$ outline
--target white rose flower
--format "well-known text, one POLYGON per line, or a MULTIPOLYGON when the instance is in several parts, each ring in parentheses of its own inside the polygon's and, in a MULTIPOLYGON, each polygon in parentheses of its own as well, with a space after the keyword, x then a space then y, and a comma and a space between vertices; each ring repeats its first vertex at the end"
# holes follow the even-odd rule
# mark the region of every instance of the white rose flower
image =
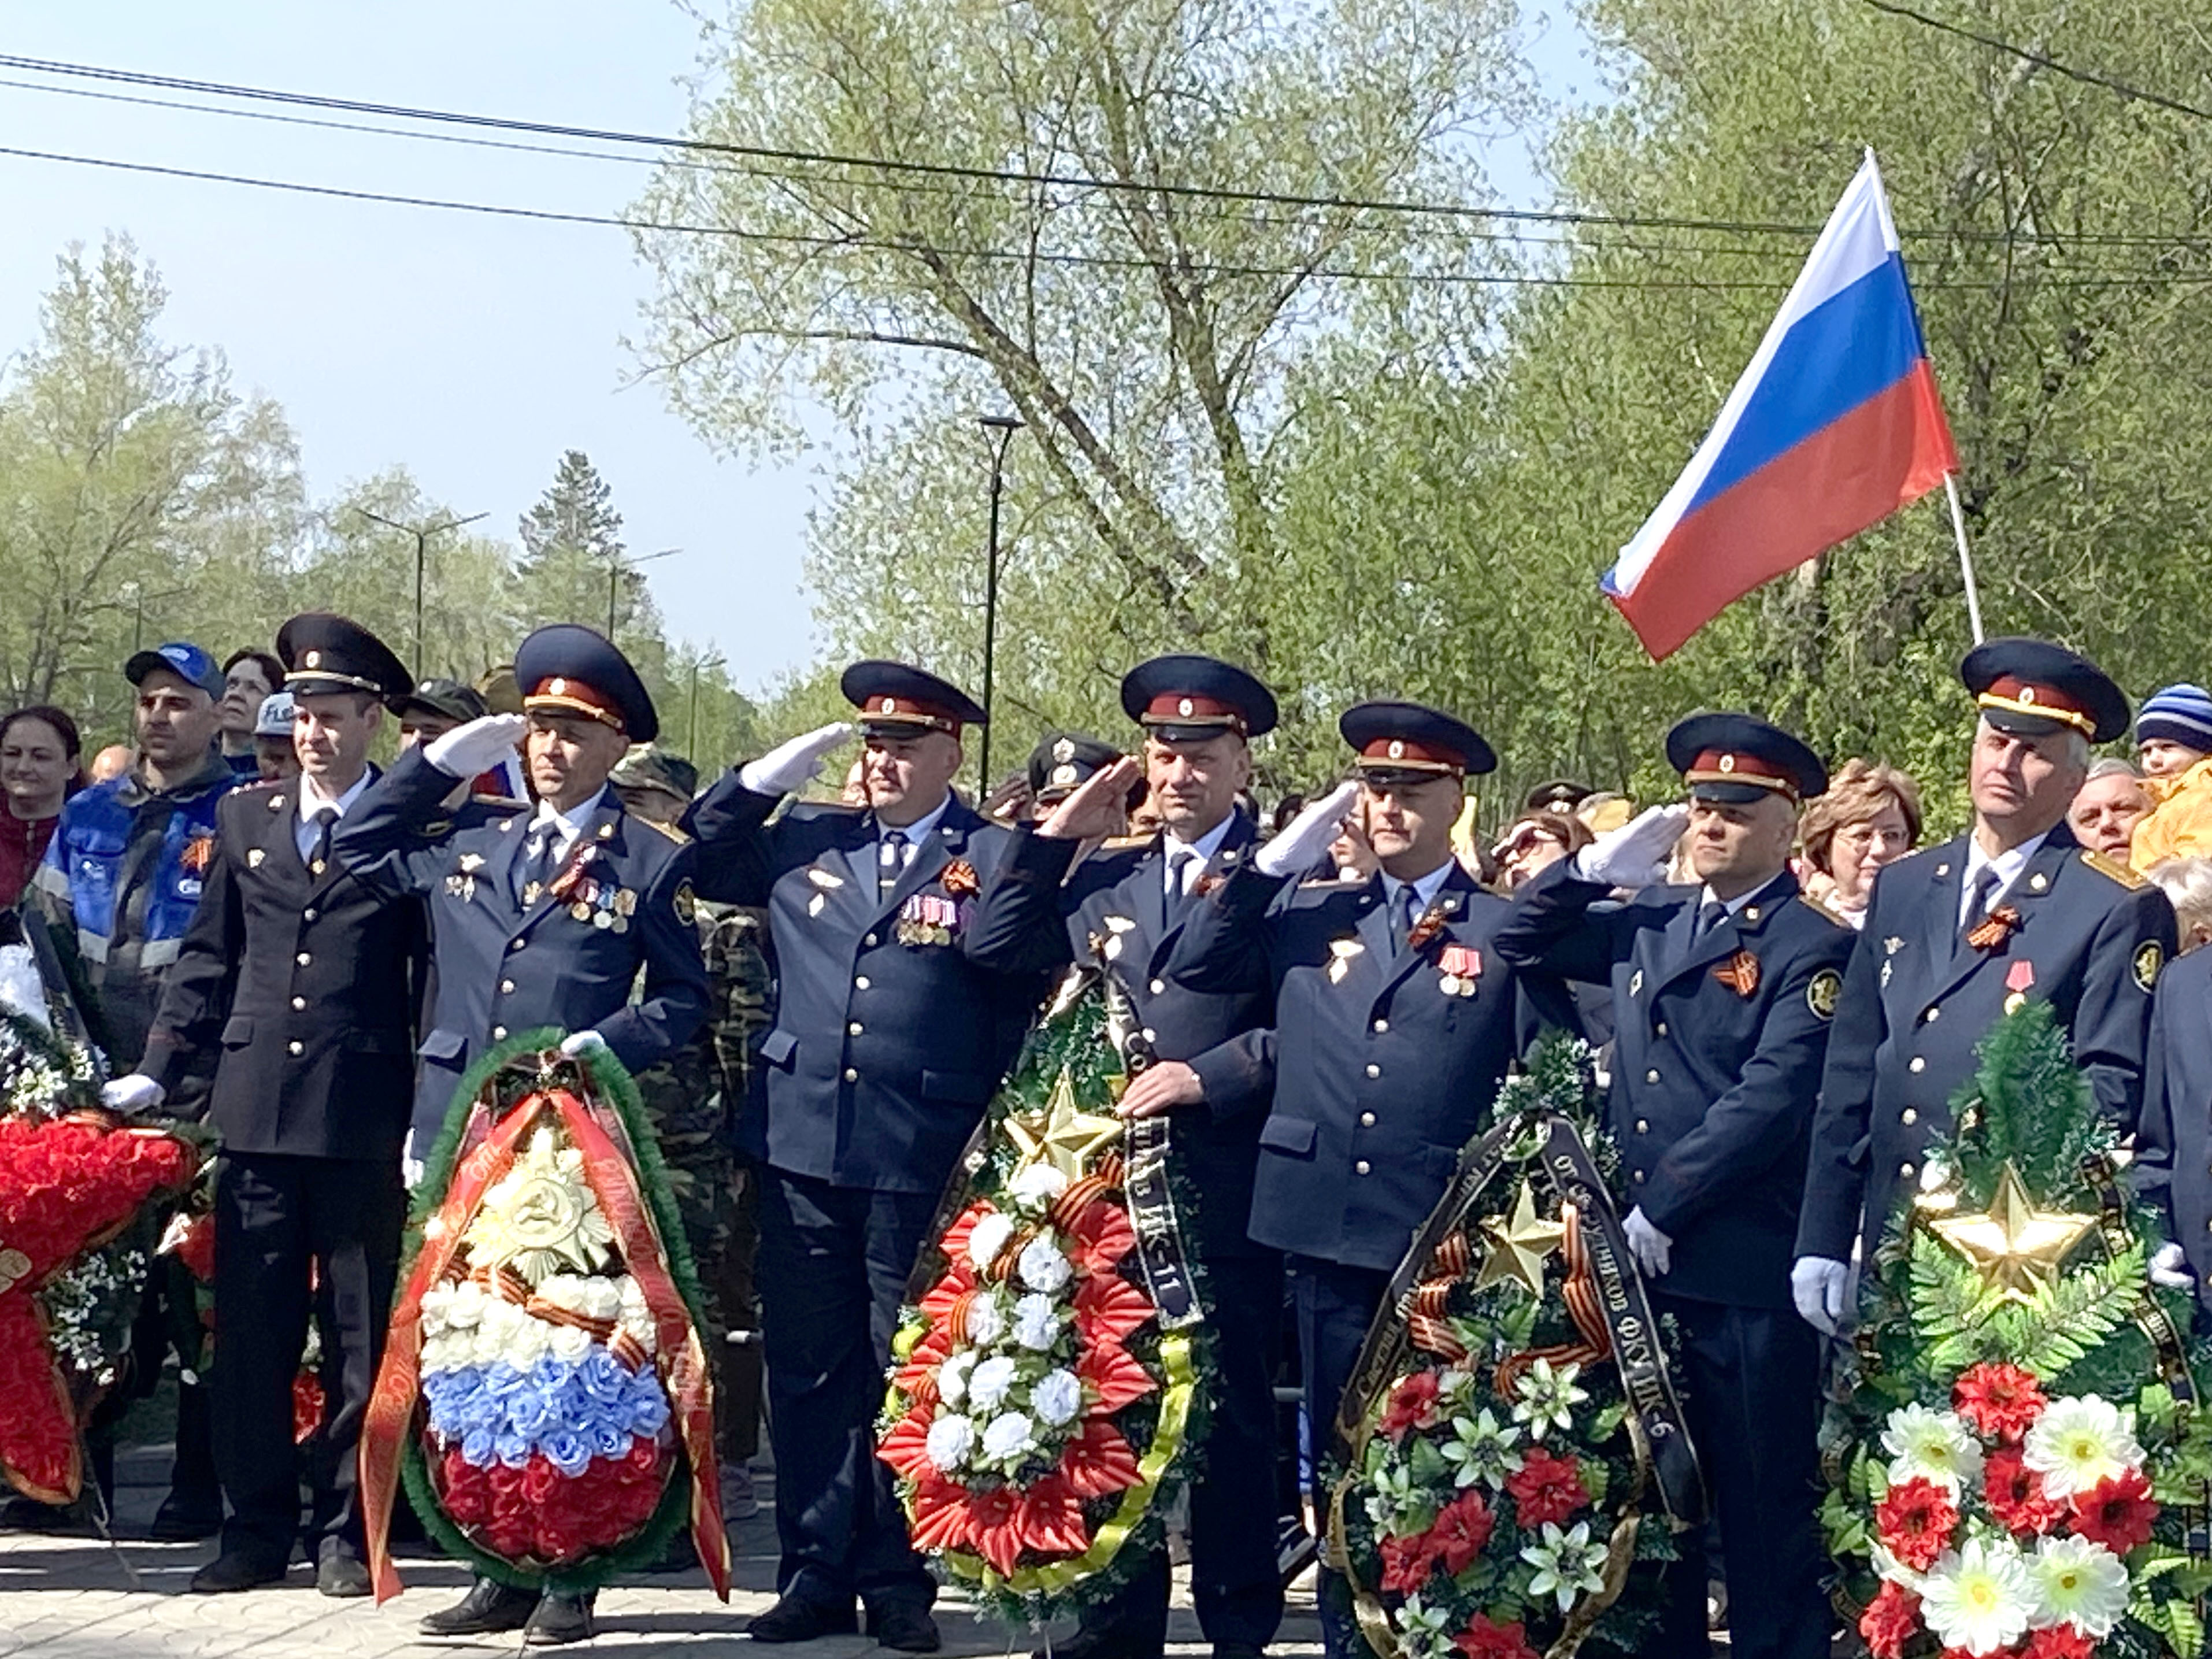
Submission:
POLYGON ((1002 1414, 991 1421, 983 1431, 982 1441, 984 1455, 988 1460, 1003 1464, 1012 1463, 1034 1447, 1034 1425, 1025 1413, 1014 1412, 1002 1414))
POLYGON ((2142 1463, 2145 1455, 2134 1434, 2134 1414, 2092 1395, 2052 1400, 2024 1437, 2021 1458, 2026 1467, 2041 1475, 2045 1495, 2061 1501, 2091 1490, 2104 1480, 2116 1478, 2142 1463))
POLYGON ((959 1407, 964 1401, 968 1387, 969 1375, 978 1357, 973 1350, 968 1350, 952 1355, 940 1367, 937 1379, 939 1398, 948 1407, 959 1407))
POLYGON ((987 1346, 996 1341, 1006 1333, 1006 1315, 1002 1298, 997 1291, 977 1295, 969 1302, 964 1323, 964 1335, 969 1342, 979 1346, 987 1346))
POLYGON ((451 1287, 439 1284, 423 1292, 420 1304, 421 1326, 427 1350, 428 1344, 441 1337, 449 1326, 449 1314, 453 1293, 451 1287))
POLYGON ((488 1305, 501 1305, 488 1302, 480 1286, 471 1281, 465 1281, 454 1287, 447 1314, 448 1322, 459 1328, 473 1328, 479 1325, 483 1311, 488 1305))
POLYGON ((571 1362, 580 1361, 592 1346, 589 1332, 577 1327, 560 1326, 553 1328, 549 1342, 551 1352, 558 1358, 571 1362))
POLYGON ((658 1352, 657 1327, 650 1315, 641 1310, 634 1314, 626 1310, 618 1318, 620 1328, 637 1343, 649 1358, 658 1352))
POLYGON ((1035 1164, 1025 1166, 1016 1172, 1008 1187, 1009 1194, 1026 1210, 1036 1211, 1047 1208, 1065 1193, 1069 1182, 1064 1173, 1048 1164, 1035 1164))
POLYGON ((932 1465, 941 1472, 951 1472, 963 1467, 972 1455, 976 1437, 971 1419, 961 1415, 951 1415, 934 1419, 926 1434, 925 1452, 932 1465))
POLYGON ((1013 1237, 1016 1228, 1012 1218, 996 1212, 989 1212, 977 1220, 968 1239, 968 1253, 970 1261, 978 1272, 985 1271, 1013 1237))
POLYGON ((620 1305, 625 1315, 633 1309, 641 1311, 646 1308, 646 1299, 641 1288, 633 1276, 625 1273, 616 1283, 616 1291, 620 1305))
POLYGON ((969 1375, 967 1389, 968 1405, 977 1413, 991 1410, 1004 1403, 1016 1379, 1016 1362, 1009 1356, 995 1355, 976 1363, 969 1375))
POLYGON ((1038 1352, 1050 1348, 1057 1339, 1062 1322, 1060 1312, 1050 1297, 1035 1293, 1022 1297, 1014 1306, 1014 1331, 1017 1340, 1024 1346, 1038 1352))
POLYGON ((1033 1291, 1048 1293, 1059 1291, 1068 1282, 1073 1270, 1066 1256, 1047 1237, 1039 1236, 1024 1247, 1018 1258, 1018 1271, 1024 1284, 1033 1291))
MULTIPOLYGON (((593 1319, 611 1321, 618 1318, 622 1311, 622 1295, 613 1284, 603 1279, 582 1280, 584 1289, 580 1310, 593 1319)), ((639 1310, 641 1315, 645 1310, 641 1295, 639 1299, 639 1310)))
POLYGON ((586 1281, 574 1275, 556 1274, 548 1276, 535 1286, 534 1294, 541 1299, 568 1310, 580 1311, 580 1290, 586 1281))
POLYGON ((520 1370, 526 1370, 550 1351, 553 1332, 557 1328, 536 1320, 525 1318, 516 1328, 508 1340, 504 1357, 520 1370))
POLYGON ((1030 1404, 1036 1416, 1049 1426, 1058 1427, 1073 1420, 1083 1407, 1082 1386, 1073 1374, 1064 1369, 1054 1369, 1039 1379, 1031 1389, 1030 1404))

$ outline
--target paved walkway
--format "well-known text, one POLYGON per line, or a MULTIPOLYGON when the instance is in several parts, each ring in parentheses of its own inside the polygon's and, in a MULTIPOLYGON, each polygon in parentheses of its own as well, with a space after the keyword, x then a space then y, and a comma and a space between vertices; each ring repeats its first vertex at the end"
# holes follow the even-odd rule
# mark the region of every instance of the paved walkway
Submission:
MULTIPOLYGON (((416 1638, 416 1620, 458 1596, 467 1576, 452 1562, 428 1555, 402 1560, 408 1593, 380 1609, 368 1601, 336 1601, 315 1594, 311 1570, 297 1565, 284 1586, 212 1598, 185 1594, 191 1574, 214 1554, 212 1545, 164 1545, 144 1540, 145 1531, 167 1480, 167 1448, 129 1449, 118 1461, 118 1545, 89 1539, 0 1533, 0 1659, 220 1659, 252 1653, 258 1659, 413 1659, 521 1651, 512 1637, 438 1644, 416 1638)), ((762 1515, 732 1527, 737 1583, 727 1606, 716 1601, 700 1571, 643 1579, 605 1591, 599 1604, 599 1637, 591 1650, 631 1658, 702 1652, 740 1639, 748 1618, 771 1604, 775 1563, 774 1525, 764 1507, 762 1515)), ((1028 1651, 1031 1642, 946 1595, 936 1609, 949 1656, 999 1656, 1028 1651)), ((1312 1655, 1321 1651, 1309 1580, 1295 1589, 1275 1654, 1312 1655)), ((790 1659, 850 1659, 885 1651, 858 1635, 775 1650, 790 1659)), ((1179 1571, 1170 1653, 1206 1655, 1179 1571)))

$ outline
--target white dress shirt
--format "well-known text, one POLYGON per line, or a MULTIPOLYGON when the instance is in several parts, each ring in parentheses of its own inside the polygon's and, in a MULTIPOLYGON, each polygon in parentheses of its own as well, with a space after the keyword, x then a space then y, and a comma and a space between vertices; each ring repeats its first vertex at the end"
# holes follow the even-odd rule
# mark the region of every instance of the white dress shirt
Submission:
POLYGON ((1194 842, 1186 842, 1170 831, 1164 831, 1163 851, 1164 855, 1163 881, 1165 896, 1172 899, 1187 895, 1222 846, 1235 820, 1233 812, 1194 842), (1176 887, 1178 876, 1182 884, 1180 894, 1176 887), (1176 861, 1180 858, 1184 860, 1179 867, 1176 861))
POLYGON ((1410 884, 1418 897, 1418 914, 1425 915, 1434 903, 1437 894, 1455 865, 1455 860, 1448 860, 1435 870, 1409 884, 1382 872, 1387 902, 1395 915, 1401 910, 1404 903, 1401 893, 1410 884))
POLYGON ((950 806, 951 797, 949 790, 937 807, 922 817, 908 825, 894 826, 878 823, 878 868, 880 874, 891 874, 889 836, 895 832, 904 838, 899 850, 898 869, 901 872, 911 863, 919 847, 925 844, 950 806))
POLYGON ((565 813, 555 809, 549 799, 540 798, 529 825, 526 856, 535 859, 541 848, 550 843, 551 861, 556 866, 565 859, 607 795, 604 789, 565 813))
POLYGON ((366 768, 356 781, 335 799, 325 793, 313 776, 303 773, 298 778, 298 811, 295 830, 296 848, 303 862, 310 860, 321 837, 321 828, 315 821, 315 814, 327 807, 341 818, 372 781, 373 772, 366 768))
POLYGON ((1984 853, 1977 839, 1969 834, 1957 905, 1957 925, 1963 928, 1978 873, 1984 866, 1994 871, 1996 878, 1984 913, 1995 909, 2004 894, 2008 891, 2047 836, 2048 831, 2036 836, 1994 857, 1984 853))

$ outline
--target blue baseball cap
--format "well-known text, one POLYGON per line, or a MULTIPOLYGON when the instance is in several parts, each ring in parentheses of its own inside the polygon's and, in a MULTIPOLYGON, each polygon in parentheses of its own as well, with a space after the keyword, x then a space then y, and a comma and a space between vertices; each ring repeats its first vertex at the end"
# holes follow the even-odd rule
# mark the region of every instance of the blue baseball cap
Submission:
POLYGON ((148 676, 156 672, 167 672, 220 701, 226 690, 226 676, 215 658, 201 647, 189 642, 173 641, 134 653, 125 665, 125 678, 135 686, 141 685, 148 676))

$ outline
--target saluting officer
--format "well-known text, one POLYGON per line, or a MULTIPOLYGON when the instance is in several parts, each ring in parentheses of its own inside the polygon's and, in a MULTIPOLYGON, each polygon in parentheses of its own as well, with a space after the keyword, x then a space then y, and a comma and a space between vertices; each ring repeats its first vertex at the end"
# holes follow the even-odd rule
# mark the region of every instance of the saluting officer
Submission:
MULTIPOLYGON (((1199 994, 1167 981, 1166 966, 1199 894, 1256 840, 1254 825, 1236 807, 1251 771, 1248 741, 1274 728, 1278 712, 1273 695, 1248 672, 1206 656, 1172 655, 1141 664, 1121 682, 1122 707, 1145 729, 1144 770, 1163 830, 1135 850, 1105 850, 1070 870, 1072 854, 1086 842, 1115 831, 1139 770, 1134 760, 1098 764, 1037 828, 1019 830, 999 878, 987 889, 971 933, 971 955, 1001 965, 1047 968, 1088 959, 1095 939, 1119 969, 1158 1063, 1134 1079, 1119 1109, 1130 1117, 1175 1113, 1170 1152, 1194 1199, 1193 1252, 1206 1263, 1216 1376, 1203 1479, 1192 1486, 1190 1525, 1193 1595, 1201 1626, 1217 1656, 1258 1655, 1276 1633, 1283 1597, 1277 1561, 1276 1416, 1273 1395, 1282 1298, 1281 1252, 1247 1236, 1259 1133, 1273 1091, 1272 984, 1255 981, 1223 994, 1199 994)), ((1164 1649, 1169 1601, 1169 1565, 1164 1543, 1120 1596, 1085 1613, 1080 1634, 1052 1651, 1076 1659, 1148 1659, 1164 1649)), ((1073 775, 1081 763, 1073 754, 1059 764, 1073 775)))
POLYGON ((301 1519, 290 1404, 319 1270, 334 1320, 336 1387, 319 1451, 329 1465, 315 1471, 317 1587, 331 1596, 368 1594, 353 1456, 392 1299, 404 1205, 399 1170, 425 926, 419 905, 391 906, 331 851, 335 821, 355 806, 376 775, 367 757, 389 697, 408 685, 408 671, 374 634, 341 616, 310 612, 289 620, 276 639, 292 703, 299 775, 228 793, 219 804, 200 903, 167 979, 138 1072, 109 1083, 102 1097, 122 1111, 149 1110, 211 1060, 215 1069, 210 1114, 225 1152, 216 1195, 215 1298, 225 1314, 213 1379, 216 1468, 230 1506, 218 1557, 192 1578, 195 1592, 237 1591, 283 1578, 301 1519))
MULTIPOLYGON (((1224 854, 1231 873, 1194 908, 1170 956, 1166 979, 1194 993, 1275 994, 1275 1084, 1271 1112, 1261 1125, 1249 1236, 1257 1245, 1288 1253, 1310 1421, 1317 1440, 1328 1434, 1359 1348, 1393 1272, 1453 1175, 1461 1147, 1483 1127, 1506 1067, 1544 1022, 1571 1029, 1571 1006, 1556 981, 1537 986, 1499 957, 1493 938, 1510 907, 1478 887, 1453 856, 1449 833, 1462 810, 1465 777, 1492 771, 1495 756, 1480 733, 1451 715, 1408 702, 1368 702, 1346 711, 1339 730, 1358 756, 1358 778, 1302 812, 1253 855, 1224 854), (1380 860, 1376 875, 1356 885, 1328 874, 1286 885, 1318 865, 1356 801, 1352 826, 1380 860)), ((1324 1578, 1322 1629, 1331 1655, 1358 1651, 1340 1584, 1324 1578)))
MULTIPOLYGON (((1691 1431, 1705 1467, 1724 1546, 1731 1650, 1745 1659, 1825 1659, 1832 1620, 1820 1587, 1824 1553, 1815 1526, 1819 1340, 1792 1310, 1790 1278, 1810 1130, 1844 969, 1856 937, 1848 925, 1802 895, 1789 866, 1801 802, 1826 792, 1826 769, 1808 746, 1777 727, 1741 714, 1705 714, 1680 722, 1668 736, 1666 756, 1686 783, 1690 805, 1656 807, 1530 880, 1496 938, 1504 959, 1611 988, 1616 1043, 1608 1115, 1628 1185, 1627 1244, 1681 1334, 1691 1431), (1686 824, 1695 884, 1656 885, 1686 824), (1608 902, 1615 888, 1642 889, 1626 904, 1608 902)), ((1674 1603, 1651 1655, 1705 1654, 1705 1561, 1693 1534, 1672 1574, 1674 1603)))
POLYGON ((1870 1253, 1899 1199, 1918 1178, 1925 1142, 1975 1068, 1974 1049, 1993 1023, 2029 1000, 2049 1003, 2088 1079, 2099 1109, 2124 1133, 2136 1128, 2154 986, 2176 940, 2176 918, 2166 896, 2120 861, 2080 846, 2065 820, 2066 808, 2087 774, 2090 743, 2112 740, 2129 727, 2128 701, 2109 677, 2075 653, 2038 639, 1996 639, 1973 649, 1960 672, 1980 711, 1969 773, 1974 823, 1967 834, 1898 860, 1881 871, 1838 1003, 1815 1127, 1792 1284, 1800 1313, 1825 1331, 1846 1320, 1845 1288, 1854 1240, 1870 1253))
MULTIPOLYGON (((631 741, 649 742, 659 731, 651 697, 619 649, 588 628, 561 623, 537 630, 522 642, 514 662, 526 714, 483 716, 404 753, 341 818, 332 845, 337 856, 392 899, 428 899, 437 978, 433 1029, 422 1042, 415 1121, 435 1129, 468 1066, 510 1035, 550 1025, 571 1033, 559 1045, 569 1055, 603 1046, 634 1073, 671 1054, 690 1036, 707 1011, 708 991, 694 925, 693 850, 684 833, 626 812, 607 780, 631 741), (537 804, 532 814, 457 830, 448 802, 457 785, 511 756, 520 740, 537 804)), ((480 1577, 463 1601, 422 1621, 432 1635, 477 1634, 525 1627, 527 1639, 545 1646, 591 1636, 590 1598, 544 1594, 480 1577)))
POLYGON ((767 904, 777 982, 773 1027, 761 1042, 752 1103, 739 1121, 739 1145, 761 1167, 759 1270, 776 1477, 780 1600, 748 1627, 754 1641, 789 1642, 853 1631, 856 1595, 879 1644, 908 1651, 934 1650, 933 1583, 910 1547, 890 1472, 873 1457, 873 1428, 902 1293, 946 1179, 1018 1048, 1043 988, 1042 975, 991 972, 968 959, 964 937, 972 905, 1006 849, 1009 831, 985 822, 950 790, 963 758, 960 732, 986 717, 970 698, 935 676, 898 664, 866 660, 846 670, 841 689, 860 711, 866 808, 797 804, 771 823, 770 814, 854 729, 840 722, 792 741, 725 776, 693 807, 687 823, 700 839, 702 895, 733 904, 767 904))

